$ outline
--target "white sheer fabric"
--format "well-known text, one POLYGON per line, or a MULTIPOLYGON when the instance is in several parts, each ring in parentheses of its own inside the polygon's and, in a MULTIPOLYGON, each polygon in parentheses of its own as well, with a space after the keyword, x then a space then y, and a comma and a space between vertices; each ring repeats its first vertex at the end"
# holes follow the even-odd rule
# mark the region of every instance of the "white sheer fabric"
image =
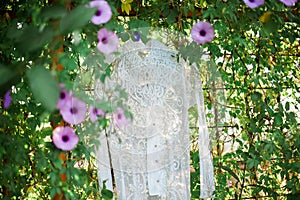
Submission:
POLYGON ((141 42, 128 42, 120 48, 120 55, 109 61, 115 63, 111 78, 103 84, 96 84, 95 90, 96 98, 108 98, 104 95, 111 92, 113 87, 119 85, 129 94, 127 103, 133 116, 133 120, 130 125, 119 129, 112 125, 99 137, 100 143, 97 153, 98 173, 100 187, 105 180, 108 189, 113 190, 113 179, 114 181, 118 199, 125 200, 161 199, 176 200, 190 200, 190 148, 188 116, 188 109, 197 103, 199 114, 199 139, 201 176, 201 198, 211 197, 214 189, 213 166, 208 132, 205 117, 201 82, 196 68, 178 61, 176 52, 171 50, 156 40, 151 40, 146 45, 141 42))

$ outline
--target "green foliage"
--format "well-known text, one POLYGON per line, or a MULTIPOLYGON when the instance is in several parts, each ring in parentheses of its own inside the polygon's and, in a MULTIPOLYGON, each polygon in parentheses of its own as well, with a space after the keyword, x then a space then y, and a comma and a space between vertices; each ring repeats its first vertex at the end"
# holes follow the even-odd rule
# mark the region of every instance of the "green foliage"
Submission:
POLYGON ((16 39, 16 48, 23 54, 27 54, 34 51, 39 51, 46 44, 52 40, 54 34, 52 29, 48 27, 47 27, 42 30, 41 30, 33 25, 27 25, 22 31, 21 35, 17 38, 16 39))
POLYGON ((94 14, 96 10, 96 8, 87 8, 87 6, 83 5, 77 7, 69 13, 63 17, 60 21, 59 27, 61 32, 64 34, 68 33, 70 32, 81 28, 88 23, 88 22, 94 14))
POLYGON ((41 101, 42 105, 45 105, 48 111, 53 111, 56 107, 57 102, 59 97, 58 98, 59 91, 58 86, 54 78, 50 72, 44 68, 41 67, 41 66, 37 66, 27 71, 27 75, 31 89, 37 100, 41 101))
POLYGON ((202 48, 194 42, 192 42, 186 46, 182 45, 179 47, 180 55, 186 60, 190 62, 188 63, 200 63, 200 61, 199 59, 203 54, 202 48))
POLYGON ((1 86, 2 85, 6 83, 15 76, 15 72, 13 71, 9 68, 2 65, 0 67, 1 67, 0 70, 0 75, 2 78, 0 82, 1 86))
MULTIPOLYGON (((211 123, 211 127, 216 186, 215 199, 261 199, 265 198, 282 199, 298 199, 300 194, 300 168, 299 89, 300 85, 299 54, 299 1, 294 7, 286 7, 279 1, 265 1, 264 5, 256 9, 250 9, 241 1, 200 0, 170 1, 132 1, 130 16, 120 11, 121 0, 108 1, 114 13, 112 19, 104 25, 96 26, 89 22, 96 10, 86 7, 88 0, 76 0, 66 4, 61 1, 47 1, 27 0, 13 1, 5 0, 0 3, 0 92, 1 98, 9 89, 13 100, 9 108, 5 109, 1 100, 0 117, 0 199, 49 199, 62 192, 67 199, 101 199, 111 199, 113 193, 105 188, 99 192, 94 158, 84 143, 84 138, 93 132, 95 127, 77 127, 76 132, 80 136, 80 141, 76 148, 70 152, 66 152, 65 163, 59 157, 60 151, 53 144, 51 138, 53 128, 60 123, 62 119, 56 107, 59 89, 58 84, 63 83, 68 90, 76 91, 76 80, 83 80, 86 88, 93 84, 83 73, 85 67, 89 69, 103 82, 112 73, 113 67, 105 63, 105 55, 93 51, 97 44, 97 31, 103 26, 118 33, 123 42, 129 40, 134 30, 143 28, 140 33, 142 42, 146 42, 150 27, 159 27, 189 35, 191 28, 196 21, 209 21, 215 29, 215 40, 200 46, 193 42, 179 48, 180 56, 201 67, 207 110, 211 111, 207 117, 211 123), (200 54, 208 56, 213 61, 203 63, 198 60, 200 54), (61 71, 56 68, 54 62, 55 58, 64 67, 61 71), (66 174, 66 181, 61 181, 60 174, 66 174), (217 97, 218 92, 223 94, 222 98, 217 97), (64 52, 55 53, 62 47, 64 52)), ((200 190, 199 163, 197 144, 191 151, 191 165, 195 170, 191 175, 191 199, 199 199, 200 190)), ((98 106, 110 112, 114 110, 108 102, 101 102, 98 106)), ((109 123, 107 119, 99 120, 99 127, 105 127, 109 123)), ((196 114, 191 110, 191 122, 196 121, 196 114)), ((125 99, 124 91, 117 88, 117 92, 125 99)), ((193 139, 197 140, 197 133, 192 131, 193 139)), ((121 100, 114 100, 117 105, 122 104, 121 100)), ((87 102, 93 102, 84 95, 87 102)))

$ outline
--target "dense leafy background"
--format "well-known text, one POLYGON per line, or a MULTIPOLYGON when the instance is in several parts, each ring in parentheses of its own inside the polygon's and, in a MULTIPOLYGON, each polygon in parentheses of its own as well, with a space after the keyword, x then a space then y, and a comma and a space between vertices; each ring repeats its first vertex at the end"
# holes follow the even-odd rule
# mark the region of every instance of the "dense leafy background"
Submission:
MULTIPOLYGON (((300 98, 299 42, 299 3, 292 7, 287 7, 278 0, 266 0, 265 5, 256 9, 249 9, 242 0, 205 0, 165 1, 153 0, 131 1, 131 11, 118 0, 108 1, 113 11, 113 18, 105 25, 97 26, 89 21, 95 10, 86 7, 87 0, 62 1, 56 0, 21 0, 17 1, 1 0, 0 5, 0 97, 10 88, 13 101, 10 107, 6 110, 1 103, 0 130, 0 199, 34 198, 49 199, 63 193, 66 199, 100 199, 94 161, 82 140, 75 149, 67 153, 65 166, 59 156, 61 152, 52 144, 51 137, 53 128, 63 121, 55 107, 58 97, 58 83, 64 83, 68 89, 73 89, 76 77, 84 68, 82 60, 90 56, 89 62, 93 62, 93 58, 90 54, 97 44, 97 31, 103 26, 120 34, 129 29, 145 27, 160 27, 178 31, 187 35, 195 22, 201 20, 210 22, 214 26, 216 38, 211 42, 203 45, 214 64, 208 63, 201 67, 205 92, 205 97, 213 140, 213 147, 216 187, 215 198, 220 199, 259 199, 266 198, 295 199, 300 198, 300 154, 299 105, 300 98), (66 180, 62 181, 62 174, 66 176, 66 180)), ((199 170, 197 145, 191 151, 192 165, 197 172, 191 172, 191 185, 192 199, 199 199, 199 170)), ((103 78, 110 73, 110 68, 103 63, 99 76, 103 78)), ((181 49, 182 56, 194 51, 195 45, 181 49)), ((102 196, 109 199, 112 194, 103 189, 102 196)), ((78 128, 77 133, 83 139, 85 132, 78 128)), ((195 120, 195 112, 191 110, 191 121, 195 120)), ((107 123, 103 120, 101 126, 107 123)), ((126 35, 121 38, 126 39, 126 35)))

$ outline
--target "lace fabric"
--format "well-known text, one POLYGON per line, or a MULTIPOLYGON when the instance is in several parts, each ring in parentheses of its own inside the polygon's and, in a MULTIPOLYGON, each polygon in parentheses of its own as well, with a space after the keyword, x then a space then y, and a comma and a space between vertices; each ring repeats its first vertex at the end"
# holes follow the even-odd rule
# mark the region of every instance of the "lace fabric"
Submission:
POLYGON ((97 158, 99 182, 101 187, 104 180, 108 189, 113 190, 113 178, 118 198, 124 200, 138 200, 145 199, 158 200, 162 199, 183 200, 190 199, 190 148, 188 114, 189 107, 197 104, 199 117, 198 121, 199 127, 199 144, 201 191, 200 198, 206 198, 211 197, 214 190, 213 168, 208 131, 205 118, 202 88, 198 70, 194 67, 177 60, 177 53, 156 40, 150 40, 146 45, 141 42, 128 42, 120 48, 120 56, 108 58, 108 62, 114 62, 114 70, 110 78, 103 84, 97 83, 95 87, 96 98, 103 99, 109 90, 118 85, 124 89, 128 96, 127 104, 133 116, 131 124, 123 128, 117 128, 112 125, 99 137, 100 145, 96 153, 97 158))

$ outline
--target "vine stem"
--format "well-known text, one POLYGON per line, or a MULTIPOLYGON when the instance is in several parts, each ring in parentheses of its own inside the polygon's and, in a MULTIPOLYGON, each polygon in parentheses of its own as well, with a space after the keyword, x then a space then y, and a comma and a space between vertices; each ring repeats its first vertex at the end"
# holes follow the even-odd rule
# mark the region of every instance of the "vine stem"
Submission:
MULTIPOLYGON (((52 62, 51 69, 59 72, 63 71, 64 68, 62 64, 59 63, 59 55, 64 52, 63 41, 64 43, 64 36, 62 35, 57 35, 52 42, 52 43, 50 47, 50 53, 52 58, 52 62)), ((65 152, 59 152, 61 153, 57 156, 62 162, 62 166, 66 168, 66 160, 67 156, 65 152)), ((66 199, 65 195, 62 191, 61 193, 56 193, 54 197, 53 196, 53 200, 64 200, 66 199)), ((67 179, 66 173, 62 173, 64 174, 59 174, 59 177, 62 182, 65 182, 67 179)), ((70 0, 65 0, 64 2, 66 10, 70 10, 70 6, 71 4, 70 0)), ((48 4, 52 5, 56 5, 61 1, 57 0, 49 0, 48 4)), ((53 26, 54 30, 58 30, 59 26, 59 22, 58 20, 54 22, 53 26)), ((61 125, 65 123, 62 120, 58 125, 61 125)), ((53 123, 53 127, 58 126, 54 124, 53 123)))

